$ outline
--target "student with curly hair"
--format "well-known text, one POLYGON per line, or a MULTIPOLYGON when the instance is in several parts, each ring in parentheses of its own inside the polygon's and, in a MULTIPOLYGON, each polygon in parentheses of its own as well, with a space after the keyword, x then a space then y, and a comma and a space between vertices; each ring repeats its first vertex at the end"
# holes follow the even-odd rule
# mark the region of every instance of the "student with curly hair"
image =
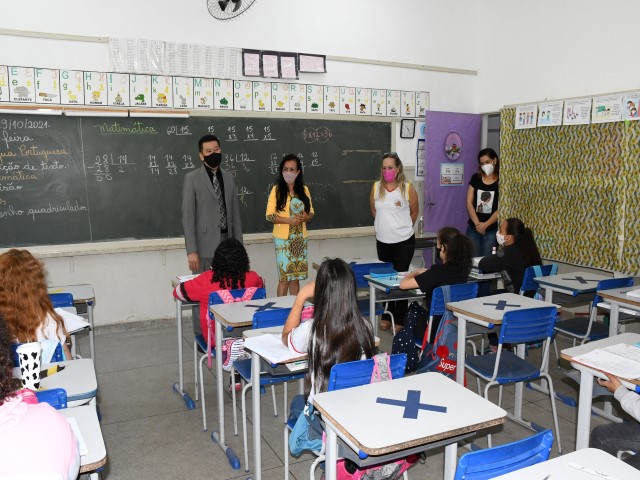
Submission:
POLYGON ((46 403, 38 404, 34 397, 26 392, 15 392, 15 384, 12 373, 13 364, 10 346, 13 341, 5 322, 0 316, 0 450, 2 454, 2 461, 0 467, 0 475, 4 478, 14 478, 29 474, 29 478, 40 478, 40 475, 55 474, 66 480, 76 479, 79 471, 80 463, 77 441, 69 424, 56 410, 46 403))
MULTIPOLYGON (((425 293, 425 304, 428 309, 431 304, 431 300, 434 289, 441 286, 465 283, 472 267, 473 244, 469 238, 461 233, 454 227, 444 227, 437 232, 436 250, 443 263, 432 265, 430 269, 420 269, 406 275, 399 284, 402 290, 419 289, 425 293)), ((414 334, 414 338, 423 338, 427 325, 425 323, 417 325, 414 334)), ((429 341, 433 342, 441 317, 434 317, 429 341)))
MULTIPOLYGON (((209 296, 213 292, 220 290, 230 290, 254 287, 263 287, 263 279, 255 272, 250 270, 250 262, 244 246, 236 238, 229 238, 221 243, 216 249, 209 271, 202 273, 195 278, 182 283, 174 288, 173 296, 183 301, 200 302, 200 326, 203 332, 207 332, 207 317, 209 296)), ((214 332, 212 332, 212 342, 215 341, 214 332)))
POLYGON ((71 354, 66 343, 68 336, 62 317, 55 312, 47 291, 44 266, 27 250, 11 249, 0 256, 0 314, 4 317, 13 340, 20 343, 39 341, 51 339, 57 339, 61 342, 66 359, 71 359, 71 354))

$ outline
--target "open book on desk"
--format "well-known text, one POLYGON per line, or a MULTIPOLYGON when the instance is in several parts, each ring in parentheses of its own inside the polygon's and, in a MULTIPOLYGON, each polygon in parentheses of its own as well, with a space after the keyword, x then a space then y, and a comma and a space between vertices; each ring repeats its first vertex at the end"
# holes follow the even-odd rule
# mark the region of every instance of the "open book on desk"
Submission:
POLYGON ((53 310, 62 317, 66 329, 69 334, 73 334, 86 328, 90 327, 90 323, 86 321, 81 317, 63 308, 58 307, 53 310))
POLYGON ((280 333, 264 333, 264 334, 247 337, 244 344, 245 348, 256 353, 272 365, 291 362, 297 360, 301 360, 306 358, 308 354, 293 353, 283 344, 280 333))
POLYGON ((588 353, 572 358, 572 361, 616 376, 625 379, 636 379, 640 378, 640 348, 634 345, 624 344, 619 344, 600 349, 596 349, 588 353))

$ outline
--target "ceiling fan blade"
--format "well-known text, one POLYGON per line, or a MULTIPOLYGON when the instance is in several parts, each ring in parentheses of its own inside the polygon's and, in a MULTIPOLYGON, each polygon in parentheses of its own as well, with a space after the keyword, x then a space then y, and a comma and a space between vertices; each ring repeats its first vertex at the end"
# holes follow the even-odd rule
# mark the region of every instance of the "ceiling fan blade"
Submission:
POLYGON ((227 7, 230 0, 219 0, 218 3, 220 7, 220 9, 224 12, 226 8, 227 7))
POLYGON ((235 5, 233 12, 236 12, 241 6, 241 0, 231 0, 235 5))

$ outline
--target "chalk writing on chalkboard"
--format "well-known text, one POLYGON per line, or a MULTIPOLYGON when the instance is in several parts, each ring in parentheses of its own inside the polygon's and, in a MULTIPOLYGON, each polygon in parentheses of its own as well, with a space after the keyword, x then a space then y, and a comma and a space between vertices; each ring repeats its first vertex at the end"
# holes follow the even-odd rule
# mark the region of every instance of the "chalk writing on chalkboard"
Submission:
POLYGON ((271 188, 276 183, 281 157, 290 152, 300 157, 316 213, 311 229, 338 228, 371 225, 368 198, 372 182, 378 177, 381 154, 390 149, 390 123, 293 119, 194 117, 186 119, 131 119, 89 118, 57 116, 34 119, 18 115, 0 114, 0 247, 44 244, 80 243, 133 238, 160 238, 182 236, 181 214, 182 186, 185 173, 202 167, 197 146, 199 137, 209 132, 219 137, 223 153, 221 167, 235 175, 244 233, 270 232, 272 227, 265 219, 266 201, 271 188))

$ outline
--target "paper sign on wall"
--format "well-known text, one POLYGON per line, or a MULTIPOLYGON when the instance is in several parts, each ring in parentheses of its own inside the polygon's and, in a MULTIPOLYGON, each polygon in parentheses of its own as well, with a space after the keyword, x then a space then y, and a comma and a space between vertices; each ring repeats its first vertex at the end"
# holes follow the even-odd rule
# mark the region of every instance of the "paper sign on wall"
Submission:
POLYGON ((271 97, 271 86, 270 82, 253 82, 253 111, 271 111, 272 106, 271 97))
POLYGON ((586 99, 566 100, 564 105, 563 120, 563 125, 572 125, 589 124, 591 111, 592 99, 587 97, 586 99))
POLYGON ((129 78, 129 87, 130 105, 137 107, 151 107, 151 81, 152 83, 151 75, 145 75, 131 74, 129 78))
POLYGON ((34 69, 22 67, 9 67, 9 93, 10 101, 20 103, 35 103, 35 98, 34 73, 34 69))
MULTIPOLYGON (((639 120, 640 118, 638 111, 640 108, 640 91, 635 93, 628 94, 623 97, 622 116, 623 120, 639 120)), ((0 72, 0 78, 1 76, 1 70, 0 72)))
POLYGON ((440 163, 440 186, 459 186, 463 185, 464 173, 464 164, 460 163, 440 163))
POLYGON ((411 91, 402 91, 402 112, 401 117, 415 117, 416 103, 415 92, 411 91))
POLYGON ((429 110, 429 92, 416 92, 416 117, 424 118, 427 110, 429 110))
POLYGON ((372 89, 372 115, 377 116, 387 116, 387 90, 383 89, 372 89))
POLYGON ((320 85, 313 85, 309 84, 307 87, 307 113, 323 113, 324 99, 324 86, 320 85))
POLYGON ((340 87, 340 114, 347 115, 355 115, 356 111, 356 103, 355 105, 356 98, 355 87, 340 87))
POLYGON ((8 67, 6 66, 0 65, 0 102, 9 102, 9 87, 8 67))
POLYGON ((194 109, 213 109, 213 79, 207 78, 195 77, 193 81, 194 109))
POLYGON ((193 85, 193 78, 187 77, 173 77, 174 101, 174 108, 193 109, 194 104, 193 85))
POLYGON ((532 104, 530 105, 524 105, 516 107, 515 124, 515 129, 527 129, 536 127, 537 117, 537 104, 532 104))
POLYGON ((108 105, 116 107, 129 106, 129 101, 130 95, 129 91, 130 87, 130 81, 129 74, 123 73, 108 73, 108 93, 107 91, 108 105))
POLYGON ((154 75, 152 77, 152 86, 151 103, 152 107, 170 108, 173 107, 173 90, 172 77, 168 76, 154 75))
POLYGON ((324 86, 324 114, 339 114, 339 103, 340 99, 339 94, 339 87, 335 86, 324 86))
POLYGON ((36 68, 34 72, 35 76, 36 95, 35 99, 37 104, 60 104, 59 70, 55 69, 46 69, 36 68))
POLYGON ((272 98, 272 111, 283 112, 289 112, 289 85, 285 83, 272 82, 271 86, 272 98))
POLYGON ((356 109, 357 115, 371 115, 371 89, 367 88, 356 88, 356 109))
POLYGON ((393 117, 399 117, 401 109, 401 91, 393 90, 387 90, 387 115, 393 117))
POLYGON ((253 96, 252 81, 242 81, 238 80, 234 82, 234 110, 247 111, 253 111, 253 96))
POLYGON ((613 95, 609 96, 593 97, 592 116, 592 123, 602 123, 620 121, 622 118, 622 95, 613 95))
POLYGON ((102 72, 89 71, 85 71, 84 74, 85 101, 85 105, 98 106, 106 106, 108 101, 107 94, 107 82, 106 73, 102 72))
POLYGON ((297 84, 293 83, 289 84, 290 92, 290 111, 302 113, 306 112, 307 103, 306 100, 306 85, 302 84, 297 84))
POLYGON ((558 126, 562 124, 563 106, 563 101, 552 102, 542 103, 538 105, 538 120, 537 125, 538 127, 553 126, 558 126))
POLYGON ((214 109, 219 110, 233 110, 233 80, 214 79, 214 109))

